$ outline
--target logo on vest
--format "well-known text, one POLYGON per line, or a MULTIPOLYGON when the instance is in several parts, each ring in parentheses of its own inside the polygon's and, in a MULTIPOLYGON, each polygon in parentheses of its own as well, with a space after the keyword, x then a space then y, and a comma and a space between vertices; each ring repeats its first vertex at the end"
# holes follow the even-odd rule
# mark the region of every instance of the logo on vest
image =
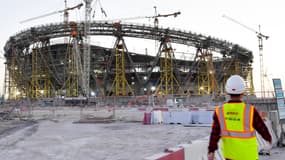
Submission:
POLYGON ((240 118, 239 117, 235 117, 240 113, 236 112, 226 112, 227 117, 226 115, 225 119, 227 120, 234 121, 240 121, 240 118))
POLYGON ((238 115, 238 112, 228 112, 225 114, 230 115, 238 115))
POLYGON ((225 117, 226 120, 235 121, 240 121, 240 118, 235 117, 231 116, 227 117, 225 117))

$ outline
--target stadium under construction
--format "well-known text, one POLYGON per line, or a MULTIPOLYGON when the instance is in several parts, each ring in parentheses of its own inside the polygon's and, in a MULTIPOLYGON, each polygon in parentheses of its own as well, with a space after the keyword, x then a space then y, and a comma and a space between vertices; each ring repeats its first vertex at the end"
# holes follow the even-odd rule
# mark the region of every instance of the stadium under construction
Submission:
POLYGON ((220 95, 224 94, 224 89, 225 81, 231 74, 240 74, 245 78, 247 87, 248 94, 254 94, 254 89, 252 75, 252 70, 253 56, 251 51, 245 48, 227 41, 187 31, 144 25, 106 21, 95 21, 90 23, 90 37, 95 36, 111 36, 116 38, 113 48, 108 48, 96 45, 89 45, 90 53, 90 58, 85 56, 84 47, 89 46, 85 42, 84 22, 75 22, 51 24, 33 27, 18 33, 10 37, 4 48, 6 61, 5 66, 5 84, 4 88, 6 99, 16 99, 25 97, 33 99, 51 98, 62 96, 68 97, 115 96, 136 96, 153 94, 160 95, 220 95), (156 56, 152 56, 145 53, 136 53, 128 51, 128 45, 124 39, 129 37, 147 40, 153 40, 158 42, 156 56), (177 58, 174 47, 171 47, 175 44, 183 45, 190 47, 194 50, 194 55, 192 59, 182 59, 177 58), (55 40, 60 38, 64 39, 64 43, 56 43, 55 40))

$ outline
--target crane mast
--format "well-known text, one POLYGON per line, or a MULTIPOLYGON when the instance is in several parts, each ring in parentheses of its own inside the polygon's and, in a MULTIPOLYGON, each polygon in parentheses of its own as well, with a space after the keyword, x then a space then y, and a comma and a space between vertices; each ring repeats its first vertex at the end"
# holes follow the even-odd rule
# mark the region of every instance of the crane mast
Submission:
POLYGON ((64 0, 65 5, 64 16, 64 21, 67 25, 68 21, 69 12, 68 14, 67 9, 68 8, 67 5, 67 0, 64 0))
POLYGON ((232 18, 225 15, 223 15, 223 17, 231 21, 240 25, 249 30, 253 32, 257 35, 258 41, 259 54, 260 66, 260 79, 261 98, 264 98, 265 96, 265 91, 264 76, 265 76, 264 72, 263 55, 263 39, 267 40, 270 37, 268 36, 267 36, 261 33, 260 26, 259 24, 259 31, 257 31, 247 26, 232 18))
POLYGON ((261 35, 260 28, 260 24, 259 27, 259 32, 257 33, 258 41, 259 48, 260 64, 260 70, 261 86, 261 95, 263 99, 265 96, 265 89, 264 78, 265 74, 264 71, 263 56, 263 38, 267 39, 266 40, 270 37, 266 36, 265 37, 262 33, 261 35))
POLYGON ((86 97, 89 97, 90 89, 90 52, 90 29, 91 17, 91 13, 92 7, 91 9, 91 4, 93 0, 84 0, 85 4, 86 2, 85 9, 85 17, 84 34, 85 37, 84 42, 83 54, 84 58, 84 64, 83 83, 83 87, 84 93, 86 97))

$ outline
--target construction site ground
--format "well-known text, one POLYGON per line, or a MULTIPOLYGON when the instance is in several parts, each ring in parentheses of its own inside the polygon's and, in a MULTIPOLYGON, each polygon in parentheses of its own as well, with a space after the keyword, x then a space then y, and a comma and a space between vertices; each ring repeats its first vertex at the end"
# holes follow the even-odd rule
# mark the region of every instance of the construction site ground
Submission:
MULTIPOLYGON (((211 129, 210 127, 184 127, 183 125, 175 124, 168 125, 164 124, 143 125, 142 120, 145 111, 141 111, 136 108, 121 108, 114 111, 107 108, 101 109, 91 108, 69 107, 51 108, 48 107, 44 108, 35 108, 29 112, 29 116, 24 116, 24 114, 9 120, 2 120, 0 124, 0 160, 31 160, 29 159, 37 160, 76 160, 80 159, 89 160, 143 160, 144 158, 164 151, 165 148, 173 147, 183 143, 190 143, 195 140, 209 136, 211 129), (112 119, 112 121, 103 121, 105 116, 106 119, 112 119), (79 121, 81 120, 90 120, 88 121, 79 121), (115 117, 112 116, 114 113, 115 117)), ((281 160, 285 155, 284 148, 276 148, 271 151, 271 156, 261 156, 260 160, 281 160)))

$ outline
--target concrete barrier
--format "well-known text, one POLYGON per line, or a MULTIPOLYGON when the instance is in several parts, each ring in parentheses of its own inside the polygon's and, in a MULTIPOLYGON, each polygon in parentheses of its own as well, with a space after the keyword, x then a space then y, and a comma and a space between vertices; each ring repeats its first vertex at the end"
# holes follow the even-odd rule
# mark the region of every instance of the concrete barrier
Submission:
POLYGON ((168 112, 163 112, 163 122, 166 124, 184 124, 182 125, 190 124, 192 123, 191 112, 187 111, 172 111, 168 112))
POLYGON ((162 153, 158 153, 148 157, 144 158, 144 160, 156 160, 162 157, 164 157, 168 155, 170 153, 160 152, 162 153))
MULTIPOLYGON (((213 111, 170 111, 168 112, 163 112, 162 115, 163 119, 163 123, 168 124, 181 124, 185 125, 192 124, 212 124, 213 111)), ((153 118, 155 118, 154 116, 153 118)))
POLYGON ((197 124, 211 124, 213 119, 213 113, 215 112, 211 111, 191 111, 192 117, 192 123, 197 124))
POLYGON ((164 149, 166 150, 162 153, 156 154, 152 156, 145 158, 145 160, 184 160, 184 149, 180 147, 173 147, 175 148, 170 148, 164 149))
POLYGON ((182 147, 184 150, 184 160, 192 160, 190 159, 191 153, 191 144, 180 144, 179 147, 182 147))
POLYGON ((198 140, 194 141, 190 144, 184 144, 178 145, 184 148, 184 153, 185 159, 183 160, 203 160, 207 154, 208 141, 202 140, 198 140))
POLYGON ((272 144, 273 146, 277 146, 278 140, 278 138, 273 128, 272 121, 268 120, 268 118, 265 118, 265 123, 272 137, 272 144))
POLYGON ((272 127, 272 122, 265 117, 265 119, 264 117, 265 124, 267 127, 271 135, 272 139, 272 145, 268 143, 268 142, 263 139, 261 135, 257 133, 258 146, 258 150, 260 154, 270 154, 270 149, 271 151, 272 147, 277 146, 277 144, 278 140, 276 135, 272 127))
POLYGON ((165 124, 170 124, 172 120, 171 112, 162 112, 163 122, 165 124))
POLYGON ((164 111, 168 111, 170 109, 163 107, 155 107, 151 110, 154 111, 158 111, 156 110, 164 111))
POLYGON ((152 111, 151 114, 151 124, 159 124, 163 123, 162 111, 158 110, 156 111, 152 111))
POLYGON ((191 124, 192 120, 191 116, 191 112, 175 111, 171 112, 170 111, 169 117, 170 115, 169 119, 169 123, 172 124, 191 124))
POLYGON ((151 113, 149 113, 145 112, 144 115, 143 124, 148 125, 146 124, 151 124, 151 113))

